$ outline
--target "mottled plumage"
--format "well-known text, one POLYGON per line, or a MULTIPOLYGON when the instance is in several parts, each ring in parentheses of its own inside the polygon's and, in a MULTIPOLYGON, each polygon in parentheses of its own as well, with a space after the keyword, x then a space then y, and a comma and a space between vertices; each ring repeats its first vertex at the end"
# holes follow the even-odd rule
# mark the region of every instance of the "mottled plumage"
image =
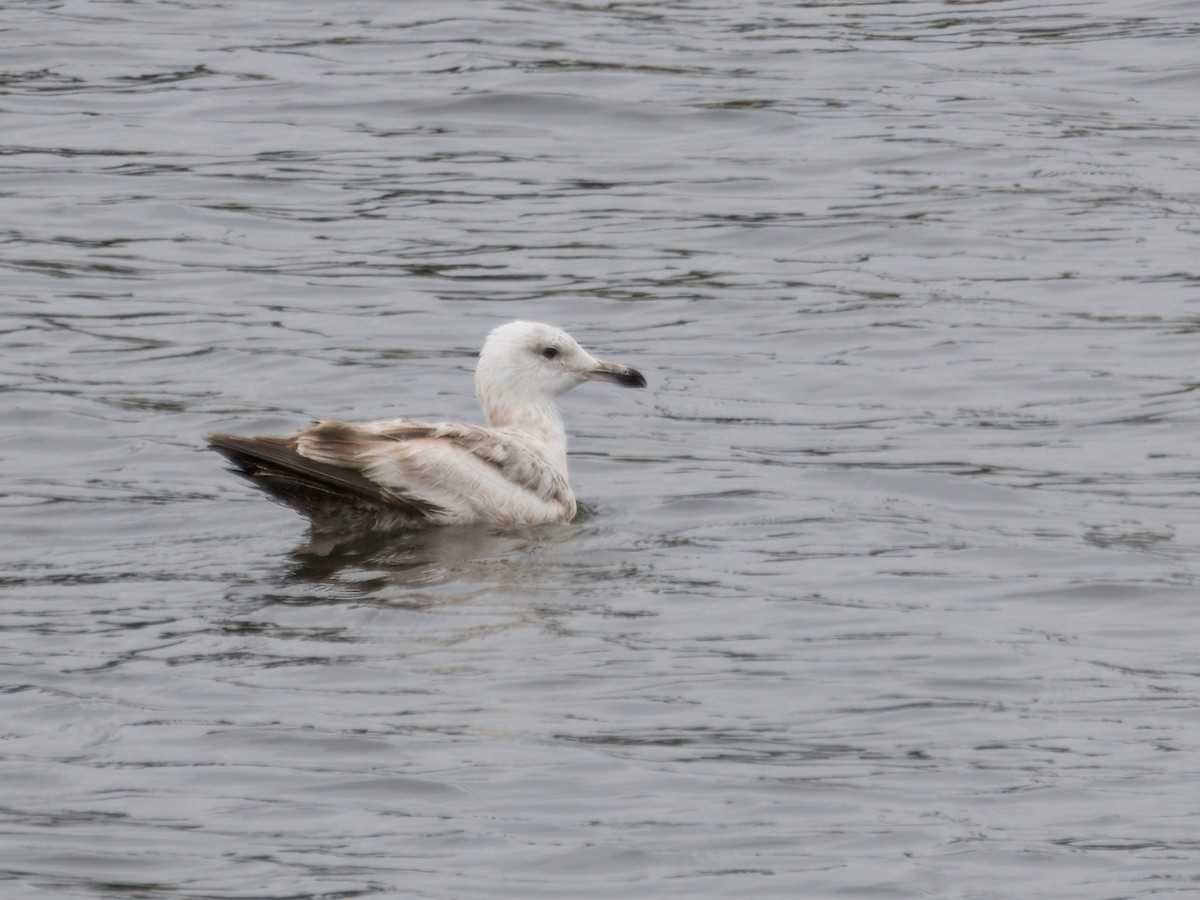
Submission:
POLYGON ((221 433, 208 435, 209 445, 234 462, 242 473, 276 498, 309 516, 319 530, 390 528, 406 525, 487 523, 528 524, 570 521, 577 507, 567 476, 565 430, 555 402, 559 395, 590 379, 643 388, 646 380, 635 369, 591 357, 564 331, 542 323, 514 322, 495 329, 484 344, 476 370, 476 390, 489 426, 396 419, 354 424, 329 419, 286 437, 243 437, 221 433))

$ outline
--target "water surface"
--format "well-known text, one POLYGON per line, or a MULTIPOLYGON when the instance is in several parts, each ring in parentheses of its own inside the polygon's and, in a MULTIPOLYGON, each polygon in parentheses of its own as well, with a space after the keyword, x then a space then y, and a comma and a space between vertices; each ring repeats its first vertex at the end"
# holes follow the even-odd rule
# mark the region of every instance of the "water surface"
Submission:
POLYGON ((1163 897, 1195 892, 1200 738, 1196 345, 1199 326, 1196 3, 844 3, 246 3, 230 5, 10 3, 2 14, 0 190, 3 649, 3 878, 10 897, 130 897, 1163 897), (314 547, 300 519, 259 496, 202 447, 207 430, 282 433, 320 416, 478 419, 470 384, 475 351, 490 327, 519 316, 559 323, 592 349, 647 373, 645 393, 586 386, 565 398, 575 487, 592 512, 573 525, 518 530, 459 529, 314 547))

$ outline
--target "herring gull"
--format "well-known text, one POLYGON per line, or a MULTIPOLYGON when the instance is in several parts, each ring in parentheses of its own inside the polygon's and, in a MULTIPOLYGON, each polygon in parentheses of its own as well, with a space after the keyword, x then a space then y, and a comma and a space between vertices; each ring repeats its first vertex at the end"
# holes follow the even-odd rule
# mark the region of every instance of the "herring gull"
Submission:
POLYGON ((585 381, 606 381, 629 387, 646 387, 644 375, 629 366, 594 358, 563 330, 542 323, 517 321, 495 328, 486 339, 475 370, 476 392, 489 426, 427 422, 405 418, 359 423, 325 420, 285 437, 240 436, 221 433, 208 434, 209 445, 232 461, 243 475, 277 499, 307 515, 319 530, 385 529, 403 526, 482 523, 513 525, 565 522, 573 519, 578 505, 568 480, 565 430, 555 399, 585 381))

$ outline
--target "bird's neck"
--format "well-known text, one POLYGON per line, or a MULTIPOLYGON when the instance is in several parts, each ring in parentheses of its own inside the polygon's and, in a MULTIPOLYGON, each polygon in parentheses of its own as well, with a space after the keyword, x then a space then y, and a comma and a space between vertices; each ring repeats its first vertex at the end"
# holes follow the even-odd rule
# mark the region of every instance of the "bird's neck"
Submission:
POLYGON ((518 436, 544 456, 547 461, 562 472, 566 473, 566 436, 563 421, 553 398, 538 402, 490 407, 486 409, 489 425, 494 428, 502 429, 518 436))

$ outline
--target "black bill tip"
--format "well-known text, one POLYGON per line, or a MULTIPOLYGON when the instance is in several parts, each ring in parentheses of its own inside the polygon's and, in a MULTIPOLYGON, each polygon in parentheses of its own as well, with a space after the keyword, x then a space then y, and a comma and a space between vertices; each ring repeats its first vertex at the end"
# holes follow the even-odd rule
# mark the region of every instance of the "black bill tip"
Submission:
POLYGON ((590 373, 592 380, 606 381, 627 387, 644 388, 648 385, 645 377, 638 371, 630 367, 617 364, 606 363, 595 369, 590 373))

